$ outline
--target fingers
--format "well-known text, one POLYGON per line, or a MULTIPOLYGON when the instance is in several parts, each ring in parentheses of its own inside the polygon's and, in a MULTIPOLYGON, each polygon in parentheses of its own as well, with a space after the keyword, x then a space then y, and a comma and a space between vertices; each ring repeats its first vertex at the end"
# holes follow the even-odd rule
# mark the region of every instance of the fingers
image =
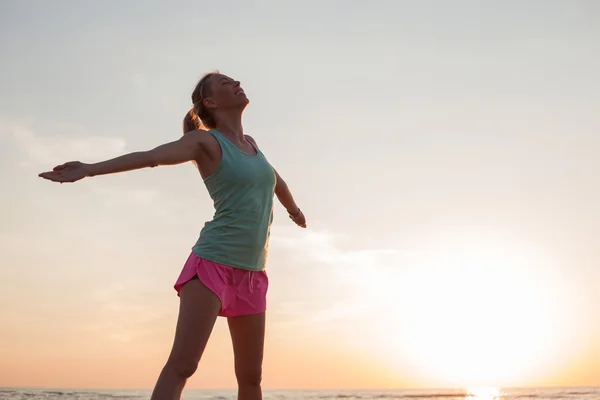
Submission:
POLYGON ((53 168, 53 171, 59 171, 61 170, 75 165, 78 162, 68 162, 57 166, 53 168))
POLYGON ((299 216, 294 217, 290 215, 289 218, 295 223, 299 226, 303 228, 306 228, 306 222, 305 218, 303 214, 297 215, 299 216))
POLYGON ((49 171, 51 172, 44 172, 39 174, 38 176, 44 179, 50 180, 53 181, 59 181, 61 177, 60 176, 59 174, 53 171, 49 171))
POLYGON ((51 180, 54 175, 56 175, 55 173, 51 171, 52 172, 44 172, 39 174, 38 176, 45 179, 49 179, 51 180))
POLYGON ((59 173, 54 171, 50 171, 48 172, 44 172, 39 174, 38 176, 44 179, 45 179, 56 182, 71 182, 71 180, 63 176, 59 173))
POLYGON ((43 172, 38 175, 39 177, 56 182, 74 182, 85 176, 79 173, 82 165, 79 161, 71 161, 54 167, 52 171, 43 172))

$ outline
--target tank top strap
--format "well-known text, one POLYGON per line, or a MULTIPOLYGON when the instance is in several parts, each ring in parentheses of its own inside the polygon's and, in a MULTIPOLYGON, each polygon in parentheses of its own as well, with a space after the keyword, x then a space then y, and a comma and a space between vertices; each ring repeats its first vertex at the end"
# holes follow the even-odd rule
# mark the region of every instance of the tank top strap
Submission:
POLYGON ((220 132, 215 129, 211 129, 207 131, 212 134, 218 142, 221 148, 222 152, 222 157, 225 158, 229 158, 235 151, 233 143, 223 136, 220 132))

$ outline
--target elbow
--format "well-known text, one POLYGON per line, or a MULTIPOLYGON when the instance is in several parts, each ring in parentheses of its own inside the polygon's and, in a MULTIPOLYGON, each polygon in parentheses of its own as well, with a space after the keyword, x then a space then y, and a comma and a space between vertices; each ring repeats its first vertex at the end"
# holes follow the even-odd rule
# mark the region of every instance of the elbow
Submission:
POLYGON ((144 167, 148 167, 153 168, 159 166, 160 164, 158 155, 156 151, 150 150, 151 151, 138 152, 139 155, 141 163, 144 167))

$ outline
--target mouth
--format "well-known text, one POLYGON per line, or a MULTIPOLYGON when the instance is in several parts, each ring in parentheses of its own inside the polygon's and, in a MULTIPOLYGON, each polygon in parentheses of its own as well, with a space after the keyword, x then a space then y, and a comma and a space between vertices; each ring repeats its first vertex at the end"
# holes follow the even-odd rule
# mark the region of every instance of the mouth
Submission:
POLYGON ((245 91, 244 93, 243 89, 239 89, 239 90, 235 92, 235 95, 245 95, 245 91))

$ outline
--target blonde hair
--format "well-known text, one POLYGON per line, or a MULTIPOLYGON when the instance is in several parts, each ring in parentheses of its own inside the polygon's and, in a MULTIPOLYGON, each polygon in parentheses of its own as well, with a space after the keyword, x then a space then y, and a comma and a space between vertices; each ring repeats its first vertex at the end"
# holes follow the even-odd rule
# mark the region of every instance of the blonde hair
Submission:
POLYGON ((183 120, 183 133, 185 133, 203 128, 212 129, 216 128, 216 122, 213 115, 210 110, 205 107, 203 103, 204 99, 212 94, 212 84, 210 80, 211 77, 219 73, 219 71, 214 71, 204 75, 197 84, 191 96, 193 107, 188 111, 183 120))

